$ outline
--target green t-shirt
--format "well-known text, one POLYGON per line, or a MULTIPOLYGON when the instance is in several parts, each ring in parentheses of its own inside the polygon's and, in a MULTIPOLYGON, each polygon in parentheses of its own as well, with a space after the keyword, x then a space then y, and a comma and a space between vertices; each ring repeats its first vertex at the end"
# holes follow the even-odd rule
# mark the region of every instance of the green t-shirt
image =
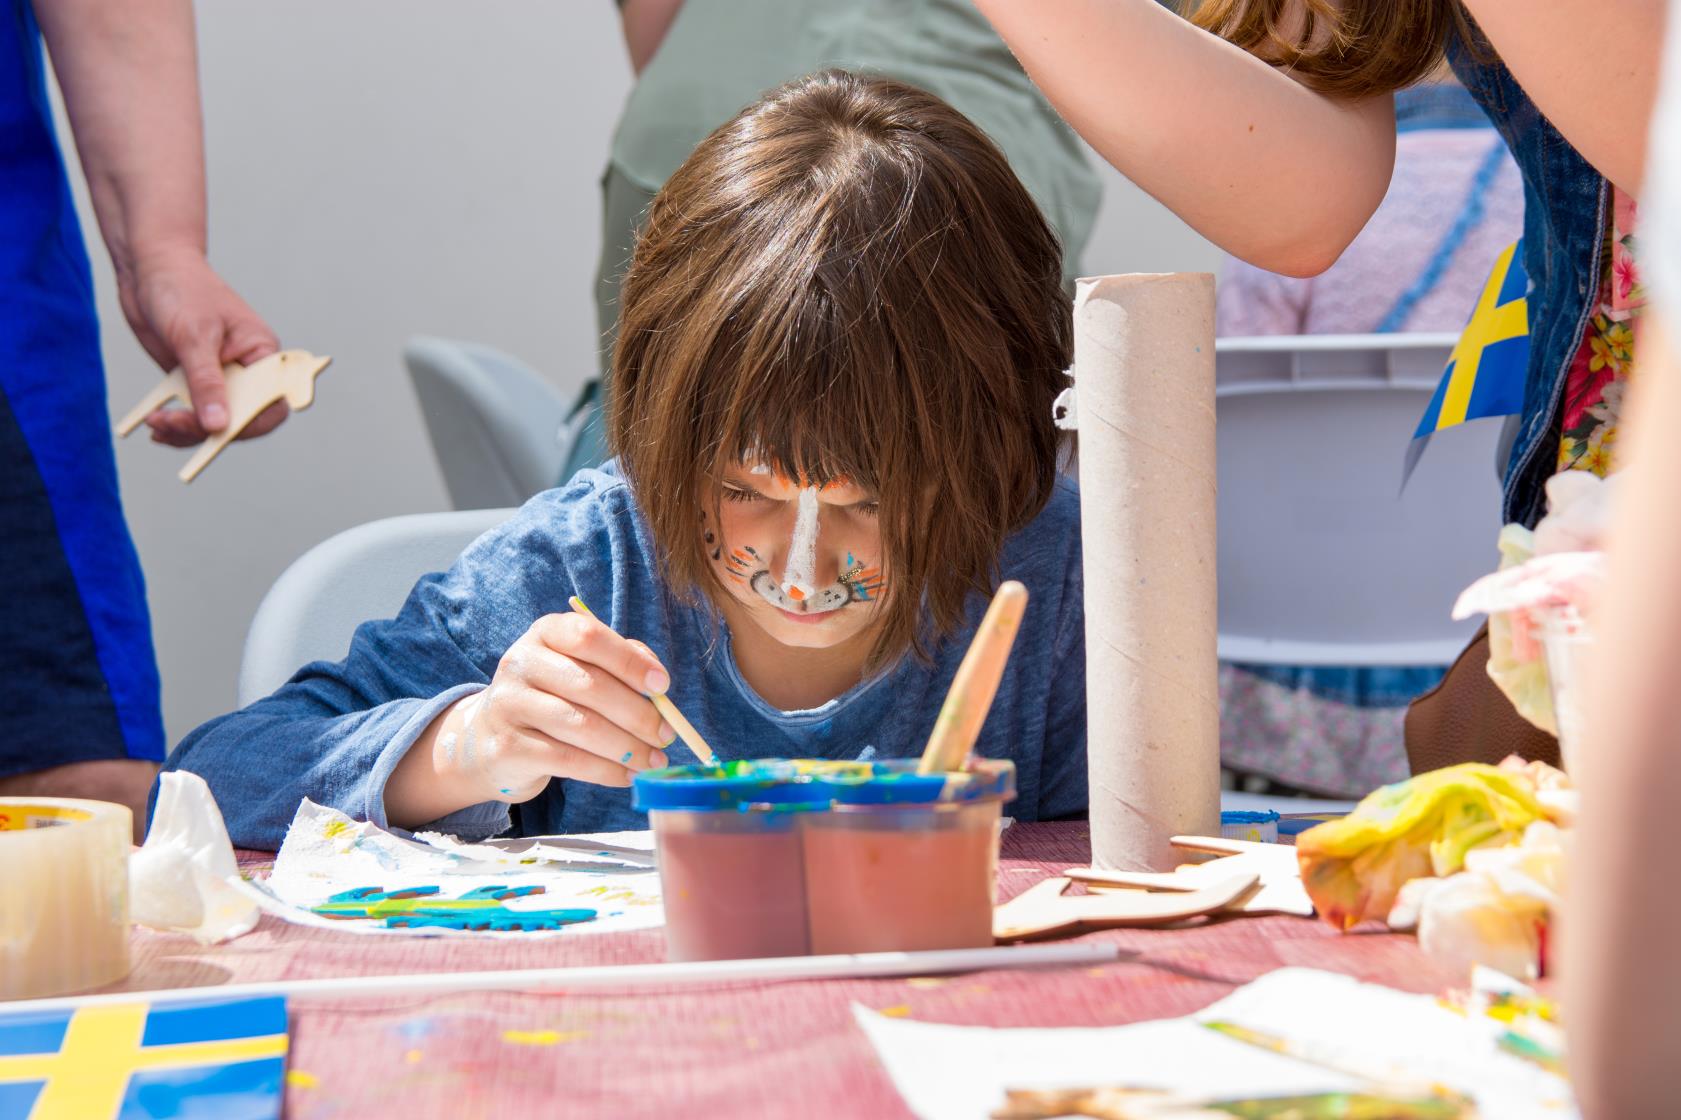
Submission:
POLYGON ((1001 147, 1068 249, 1071 275, 1091 228, 1101 189, 1072 130, 1060 120, 970 0, 687 0, 630 95, 612 143, 612 162, 631 182, 650 193, 657 190, 704 137, 766 91, 786 81, 832 66, 899 79, 942 97, 976 123, 1001 147))
MULTIPOLYGON (((983 129, 1001 149, 1063 243, 1065 275, 1072 284, 1095 218, 1102 189, 1072 129, 1059 118, 970 0, 685 0, 660 46, 632 89, 617 127, 604 180, 604 229, 597 283, 598 322, 605 368, 617 312, 617 291, 641 218, 654 194, 701 140, 767 91, 787 81, 833 66, 890 77, 939 95, 983 129)), ((605 459, 598 417, 591 420, 568 459, 567 472, 605 459)), ((599 400, 598 386, 590 386, 591 400, 599 400)))

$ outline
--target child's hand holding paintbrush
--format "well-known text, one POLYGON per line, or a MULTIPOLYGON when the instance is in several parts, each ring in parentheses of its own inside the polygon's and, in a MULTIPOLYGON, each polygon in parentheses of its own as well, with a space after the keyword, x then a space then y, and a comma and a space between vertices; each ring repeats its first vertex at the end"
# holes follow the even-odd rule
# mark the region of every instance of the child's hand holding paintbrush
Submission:
POLYGON ((523 802, 537 796, 552 778, 567 778, 607 786, 627 787, 636 773, 668 765, 665 750, 678 736, 648 697, 670 688, 670 676, 647 646, 620 636, 586 610, 539 618, 503 655, 489 687, 450 706, 423 732, 392 774, 385 791, 387 817, 400 827, 414 827, 483 801, 523 802))
MULTIPOLYGON (((691 750, 700 762, 709 766, 717 765, 715 754, 705 740, 676 706, 665 694, 665 688, 660 686, 650 677, 648 681, 648 699, 674 732, 691 750)), ((575 594, 568 601, 575 611, 591 619, 596 619, 595 613, 575 594)))

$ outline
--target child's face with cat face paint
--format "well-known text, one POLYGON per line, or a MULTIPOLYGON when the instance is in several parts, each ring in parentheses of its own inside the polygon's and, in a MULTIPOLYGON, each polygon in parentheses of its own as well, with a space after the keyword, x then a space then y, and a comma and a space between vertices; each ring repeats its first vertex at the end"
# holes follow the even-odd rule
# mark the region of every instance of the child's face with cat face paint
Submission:
POLYGON ((882 550, 874 496, 844 479, 818 486, 790 479, 765 466, 749 463, 727 472, 718 489, 720 525, 703 524, 709 559, 729 594, 769 636, 786 646, 825 649, 859 635, 873 624, 884 582, 878 560, 882 550))

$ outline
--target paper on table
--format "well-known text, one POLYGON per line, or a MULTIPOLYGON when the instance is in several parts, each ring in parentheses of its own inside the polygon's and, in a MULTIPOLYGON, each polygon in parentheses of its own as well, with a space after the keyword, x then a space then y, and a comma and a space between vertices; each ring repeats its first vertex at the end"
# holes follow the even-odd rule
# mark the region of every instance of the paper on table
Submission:
POLYGON ((941 1025, 890 1018, 855 1005, 854 1012, 910 1110, 923 1120, 982 1120, 1005 1101, 1006 1089, 1045 1089, 1121 1085, 1194 1091, 1211 1095, 1285 1095, 1360 1088, 1361 1082, 1227 1038, 1184 1018, 1108 1028, 1002 1029, 941 1025))
POLYGON ((1573 1100, 1567 1081, 1537 1065, 1502 1051, 1496 1044, 1505 1027, 1491 1019, 1466 1017, 1446 1008, 1435 997, 1412 994, 1320 970, 1293 968, 1271 972, 1194 1016, 1200 1022, 1223 1020, 1290 1039, 1318 1050, 1347 1053, 1365 1069, 1391 1064, 1404 1068, 1417 1081, 1439 1083, 1476 1098, 1482 1120, 1574 1116, 1573 1100))
POLYGON ((1127 1085, 1209 1096, 1254 1097, 1356 1090, 1370 1086, 1358 1078, 1226 1037, 1201 1024, 1221 1020, 1339 1054, 1354 1068, 1403 1067, 1414 1083, 1439 1083, 1473 1097, 1484 1120, 1531 1120, 1539 1115, 1568 1120, 1576 1114, 1564 1079, 1497 1049, 1495 1025, 1458 1016, 1430 997, 1413 995, 1317 970, 1291 968, 1273 971, 1191 1017, 1109 1028, 1009 1029, 952 1026, 889 1018, 855 1005, 855 1015, 910 1109, 924 1120, 977 1120, 1002 1104, 1009 1088, 1043 1089, 1127 1085))
POLYGON ((616 863, 636 867, 651 867, 656 864, 650 831, 642 830, 633 832, 498 838, 476 843, 466 843, 446 834, 427 832, 414 833, 416 840, 430 846, 478 860, 487 860, 500 864, 513 860, 524 863, 533 858, 577 865, 611 864, 616 863))
POLYGON ((434 843, 406 839, 306 799, 300 806, 269 876, 251 883, 266 909, 294 923, 351 932, 411 936, 535 937, 654 928, 664 924, 658 876, 645 860, 653 848, 647 832, 554 839, 598 841, 601 847, 563 847, 547 844, 512 852, 487 844, 467 845, 439 836, 434 843), (496 932, 438 929, 434 927, 389 929, 379 920, 326 918, 310 910, 335 894, 364 886, 389 891, 418 886, 438 886, 441 898, 456 898, 472 889, 494 885, 543 887, 542 893, 507 899, 502 905, 515 911, 585 908, 597 910, 597 918, 553 931, 496 932))
POLYGON ((1090 811, 1094 868, 1169 871, 1181 860, 1167 841, 1175 834, 1218 835, 1219 820, 1213 278, 1207 273, 1099 277, 1079 280, 1073 315, 1085 583, 1090 811))

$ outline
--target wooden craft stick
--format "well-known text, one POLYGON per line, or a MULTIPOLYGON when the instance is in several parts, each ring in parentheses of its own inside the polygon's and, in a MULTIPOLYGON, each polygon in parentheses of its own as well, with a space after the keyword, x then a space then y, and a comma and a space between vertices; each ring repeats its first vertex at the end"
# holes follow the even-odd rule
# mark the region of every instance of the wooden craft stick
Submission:
POLYGON ((920 761, 918 774, 933 774, 963 769, 992 703, 1026 606, 1028 593, 1024 585, 1014 580, 1001 583, 954 677, 920 761))
POLYGON ((1170 843, 1175 847, 1195 852, 1228 855, 1233 855, 1256 851, 1277 852, 1282 848, 1287 849, 1288 845, 1210 836, 1190 836, 1180 835, 1171 837, 1170 843))
MULTIPOLYGON (((709 766, 717 766, 718 762, 716 755, 701 735, 664 693, 655 692, 647 694, 659 713, 703 764, 709 766)), ((593 619, 600 620, 577 595, 570 597, 569 602, 574 610, 593 619)))
POLYGON ((1069 879, 1087 884, 1089 890, 1092 886, 1109 886, 1132 889, 1176 891, 1194 891, 1205 885, 1192 880, 1184 879, 1177 873, 1135 872, 1095 869, 1087 867, 1066 868, 1062 874, 1069 879))
POLYGON ((1154 893, 1139 891, 1071 896, 1063 894, 1072 882, 1068 877, 1055 877, 1042 881, 994 910, 994 935, 1000 942, 1119 926, 1149 926, 1169 924, 1221 910, 1253 888, 1259 879, 1254 873, 1237 874, 1190 892, 1154 893))
POLYGON ((710 961, 284 980, 25 1000, 0 1004, 7 1011, 61 1011, 101 1005, 269 996, 339 998, 387 996, 439 995, 465 991, 569 992, 671 985, 763 982, 850 977, 908 976, 1059 965, 1098 965, 1136 954, 1112 943, 1077 943, 1073 944, 710 961))
POLYGON ((1237 873, 1254 873, 1260 880, 1258 888, 1234 901, 1228 908, 1247 913, 1284 913, 1310 917, 1315 909, 1303 886, 1296 853, 1293 846, 1204 836, 1173 836, 1171 842, 1176 849, 1218 855, 1217 859, 1183 865, 1168 873, 1137 872, 1073 867, 1062 872, 1065 877, 1087 884, 1088 891, 1136 889, 1178 891, 1196 891, 1237 873))

